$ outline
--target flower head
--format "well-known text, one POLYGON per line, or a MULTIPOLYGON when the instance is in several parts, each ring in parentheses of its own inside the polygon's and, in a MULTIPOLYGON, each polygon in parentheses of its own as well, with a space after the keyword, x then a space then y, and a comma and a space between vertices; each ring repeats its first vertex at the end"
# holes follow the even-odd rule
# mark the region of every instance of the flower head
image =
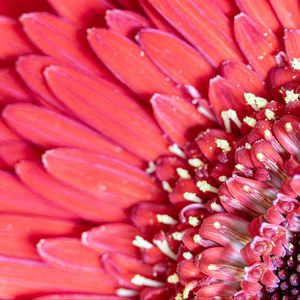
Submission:
MULTIPOLYGON (((297 299, 300 295, 300 208, 299 203, 300 181, 300 90, 299 3, 295 1, 263 0, 259 5, 251 0, 222 1, 141 0, 137 1, 74 1, 48 0, 48 4, 41 2, 43 12, 29 12, 41 9, 32 3, 17 20, 6 16, 0 18, 2 68, 0 72, 0 97, 3 109, 0 130, 1 183, 0 188, 0 236, 8 241, 0 245, 0 297, 6 299, 16 298, 55 299, 141 299, 145 300, 226 299, 297 299)), ((7 5, 0 12, 19 14, 7 5)))

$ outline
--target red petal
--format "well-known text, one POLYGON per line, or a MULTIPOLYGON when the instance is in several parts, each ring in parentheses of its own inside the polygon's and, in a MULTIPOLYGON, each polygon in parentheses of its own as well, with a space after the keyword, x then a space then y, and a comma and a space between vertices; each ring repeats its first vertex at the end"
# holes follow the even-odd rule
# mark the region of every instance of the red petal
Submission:
POLYGON ((30 96, 28 90, 22 81, 21 81, 13 68, 2 68, 0 71, 0 103, 7 104, 5 103, 16 102, 31 102, 30 96))
POLYGON ((298 0, 270 0, 270 2, 277 16, 281 23, 284 28, 293 29, 299 28, 300 26, 300 4, 298 0))
POLYGON ((288 56, 291 61, 294 58, 299 58, 300 54, 300 45, 299 47, 300 41, 300 30, 285 30, 285 34, 284 39, 285 49, 288 56))
POLYGON ((146 160, 154 160, 159 156, 167 153, 167 148, 166 141, 148 113, 131 98, 128 95, 123 89, 105 80, 90 78, 80 73, 61 67, 49 67, 46 72, 46 78, 49 85, 57 97, 83 121, 88 124, 133 153, 146 160), (140 130, 142 125, 143 131, 140 130))
POLYGON ((217 297, 219 297, 223 300, 230 300, 237 291, 233 287, 225 285, 226 284, 213 284, 208 286, 207 286, 198 290, 196 299, 194 300, 202 300, 213 299, 217 297))
POLYGON ((115 203, 111 206, 111 198, 101 201, 97 198, 82 192, 52 177, 37 163, 26 161, 21 161, 16 167, 16 171, 21 180, 32 190, 41 195, 45 198, 54 203, 69 210, 82 219, 83 219, 95 222, 112 221, 116 221, 125 220, 127 217, 124 208, 121 204, 115 203))
POLYGON ((92 26, 102 26, 104 22, 103 21, 104 15, 107 9, 113 8, 113 6, 109 0, 69 0, 65 1, 57 0, 47 0, 53 7, 59 15, 64 17, 76 23, 81 26, 85 27, 92 26))
POLYGON ((23 56, 18 59, 16 63, 16 69, 18 73, 21 77, 25 83, 36 95, 36 97, 44 106, 52 108, 56 108, 61 111, 66 111, 65 107, 52 95, 45 83, 42 73, 43 70, 46 66, 60 62, 52 57, 43 56, 39 55, 29 55, 27 56, 23 56))
POLYGON ((213 75, 213 69, 196 50, 182 40, 173 35, 154 29, 148 29, 141 32, 138 37, 138 40, 145 51, 157 66, 162 69, 165 73, 178 83, 182 85, 186 84, 191 85, 197 89, 199 88, 201 91, 205 91, 207 87, 208 81, 213 75))
POLYGON ((89 270, 96 273, 101 273, 101 265, 99 257, 97 253, 81 244, 80 239, 70 238, 55 238, 51 239, 47 238, 48 239, 43 239, 38 243, 37 248, 38 252, 42 258, 48 264, 56 268, 67 269, 77 271, 87 271, 89 270))
POLYGON ((139 2, 144 11, 148 17, 157 28, 164 31, 171 33, 175 35, 178 35, 177 31, 158 13, 149 3, 147 0, 139 0, 139 2))
POLYGON ((133 298, 126 298, 122 297, 105 295, 95 294, 83 294, 78 293, 74 294, 66 293, 68 294, 52 294, 35 298, 32 300, 81 300, 85 299, 94 300, 130 300, 133 298))
POLYGON ((98 29, 94 28, 88 31, 88 38, 91 45, 96 54, 118 79, 128 86, 131 90, 145 99, 147 99, 155 92, 170 94, 180 95, 179 91, 171 81, 170 83, 170 78, 166 77, 150 60, 140 48, 132 41, 121 35, 105 29, 98 29))
POLYGON ((14 166, 18 161, 26 159, 33 160, 39 160, 42 153, 31 145, 24 142, 6 142, 8 143, 1 144, 0 147, 0 154, 1 158, 5 161, 5 163, 11 167, 15 167, 14 166))
POLYGON ((232 0, 213 0, 218 7, 227 15, 230 17, 235 16, 238 10, 235 4, 232 0))
POLYGON ((16 134, 16 133, 9 129, 5 123, 4 123, 2 119, 0 119, 0 142, 15 141, 19 141, 23 139, 16 134))
POLYGON ((5 243, 1 243, 0 248, 0 254, 5 255, 35 259, 40 259, 36 250, 36 243, 42 238, 73 236, 80 236, 80 233, 87 228, 86 227, 71 221, 48 218, 44 217, 7 214, 0 214, 0 239, 5 241, 5 243))
POLYGON ((35 194, 28 189, 11 174, 7 172, 1 171, 0 174, 0 204, 2 212, 25 213, 56 217, 60 217, 69 218, 75 216, 64 210, 49 202, 45 199, 35 194))
POLYGON ((68 21, 51 14, 45 13, 31 13, 22 15, 20 19, 24 30, 27 35, 36 45, 36 46, 46 54, 58 59, 61 59, 89 73, 93 73, 104 76, 109 76, 107 71, 101 64, 94 62, 94 55, 90 50, 86 40, 85 34, 77 27, 68 21))
POLYGON ((113 252, 117 252, 132 256, 138 257, 139 252, 137 247, 132 244, 132 243, 136 236, 141 236, 141 233, 134 226, 120 223, 114 224, 108 224, 96 227, 82 234, 82 243, 86 246, 94 250, 100 254, 107 252, 111 253, 113 252))
POLYGON ((61 146, 72 146, 98 152, 110 155, 122 159, 127 162, 141 167, 141 162, 136 158, 119 147, 106 140, 94 131, 82 124, 55 112, 44 108, 29 104, 15 104, 6 107, 2 114, 7 123, 26 139, 44 148, 53 148, 61 146))
POLYGON ((139 1, 137 0, 116 0, 116 1, 119 5, 120 6, 126 9, 135 11, 140 10, 139 1))
POLYGON ((241 49, 248 60, 255 70, 263 79, 267 76, 270 69, 276 65, 275 59, 273 55, 278 51, 279 47, 277 38, 271 30, 266 30, 263 25, 260 24, 254 20, 250 17, 242 13, 235 17, 235 35, 241 49), (252 46, 255 44, 255 47, 252 46))
POLYGON ((28 53, 35 52, 36 50, 30 43, 22 31, 22 29, 18 22, 13 19, 6 17, 1 16, 0 19, 0 29, 1 39, 0 62, 5 63, 15 60, 19 55, 27 54, 28 53))
POLYGON ((152 97, 151 102, 154 112, 156 118, 161 127, 164 131, 171 139, 175 143, 181 146, 184 146, 188 140, 195 138, 198 133, 202 130, 209 128, 212 124, 212 122, 200 113, 197 110, 191 103, 181 98, 177 97, 164 96, 162 95, 156 94, 152 97))
POLYGON ((99 275, 94 272, 76 272, 66 269, 62 272, 62 269, 56 269, 45 264, 31 260, 20 259, 12 258, 4 256, 0 256, 0 297, 3 299, 13 299, 22 297, 27 299, 31 299, 35 296, 48 293, 67 292, 83 292, 110 294, 114 294, 116 288, 115 284, 108 276, 103 273, 99 274, 99 275))
POLYGON ((114 31, 130 38, 133 38, 136 33, 142 28, 151 27, 151 25, 147 19, 141 15, 135 12, 116 9, 109 11, 107 11, 106 16, 106 20, 108 28, 114 31))
POLYGON ((227 19, 222 13, 217 6, 214 8, 212 3, 192 1, 182 1, 178 0, 174 1, 169 0, 165 1, 153 0, 149 0, 149 1, 161 15, 165 17, 172 25, 179 32, 194 46, 200 51, 203 55, 213 66, 217 67, 221 61, 225 59, 240 60, 242 59, 239 51, 236 46, 234 41, 230 34, 230 26, 227 19), (219 51, 218 45, 222 44, 222 51, 219 51))
POLYGON ((112 201, 116 201, 126 207, 140 201, 162 201, 163 194, 153 179, 144 172, 119 160, 109 156, 90 153, 92 152, 76 149, 61 149, 47 151, 43 158, 44 165, 49 172, 61 180, 72 185, 77 188, 97 197, 103 201, 106 198, 112 201))
POLYGON ((222 75, 227 79, 239 89, 240 89, 244 92, 250 92, 258 96, 262 96, 266 95, 265 86, 265 82, 261 80, 257 73, 255 72, 249 67, 242 63, 236 62, 227 61, 222 64, 221 71, 222 75))
POLYGON ((277 17, 274 12, 273 9, 268 0, 261 0, 257 6, 255 0, 234 0, 237 4, 241 11, 248 15, 258 22, 265 26, 266 28, 270 29, 277 34, 281 34, 282 27, 277 18, 277 17))

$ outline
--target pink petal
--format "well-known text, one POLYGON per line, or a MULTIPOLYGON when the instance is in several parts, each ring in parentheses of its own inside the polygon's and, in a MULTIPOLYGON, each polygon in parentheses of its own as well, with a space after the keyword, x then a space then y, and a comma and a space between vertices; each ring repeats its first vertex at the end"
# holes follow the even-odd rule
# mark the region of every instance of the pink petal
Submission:
POLYGON ((237 290, 230 286, 228 286, 224 284, 213 284, 208 286, 207 286, 198 290, 196 299, 194 300, 203 300, 212 299, 216 297, 220 297, 224 300, 230 300, 236 292, 236 291, 237 290))
POLYGON ((20 137, 13 131, 9 128, 7 126, 1 118, 0 121, 0 142, 15 141, 19 141, 23 139, 20 137))
POLYGON ((121 10, 117 9, 114 9, 106 12, 106 21, 108 28, 127 37, 132 38, 133 38, 136 33, 142 28, 151 27, 151 25, 147 19, 143 16, 137 13, 130 11, 121 10))
POLYGON ((97 197, 103 201, 106 197, 111 201, 115 201, 127 207, 140 201, 161 201, 164 195, 154 180, 144 172, 117 159, 105 155, 95 154, 91 155, 91 152, 77 149, 66 149, 63 148, 47 151, 43 158, 44 165, 51 174, 63 181, 70 184, 75 187, 97 197))
POLYGON ((259 77, 257 73, 244 64, 237 62, 226 61, 221 65, 221 70, 222 76, 226 78, 238 88, 246 92, 250 92, 258 96, 263 96, 266 94, 265 87, 265 82, 259 77))
POLYGON ((20 55, 22 55, 36 51, 22 31, 22 29, 18 22, 13 19, 6 17, 0 16, 0 32, 2 41, 1 45, 0 54, 0 62, 4 63, 10 62, 14 60, 20 55))
POLYGON ((226 26, 223 25, 227 22, 224 14, 222 17, 217 6, 213 10, 213 5, 206 2, 188 1, 182 1, 178 0, 174 1, 166 0, 168 1, 150 0, 149 1, 161 15, 165 17, 167 21, 191 43, 210 62, 216 68, 223 59, 242 60, 241 55, 235 44, 233 38, 228 34, 230 30, 229 24, 226 26), (222 51, 219 52, 218 45, 222 44, 222 51), (218 15, 218 19, 214 18, 216 12, 218 15), (222 33, 223 29, 226 33, 222 33))
POLYGON ((122 149, 103 138, 97 133, 86 126, 72 119, 44 108, 29 104, 13 104, 6 107, 2 114, 3 117, 7 123, 26 139, 44 148, 53 148, 61 146, 72 146, 98 152, 122 159, 127 162, 132 162, 134 165, 141 166, 141 162, 136 158, 122 149))
POLYGON ((16 70, 21 77, 25 83, 36 95, 36 97, 40 103, 47 107, 55 108, 61 111, 66 111, 65 107, 55 98, 46 85, 45 81, 42 74, 43 69, 47 66, 53 64, 58 64, 58 60, 51 57, 36 55, 20 56, 16 63, 16 70))
POLYGON ((28 90, 24 84, 20 79, 13 68, 2 68, 0 71, 0 104, 4 104, 12 102, 32 102, 31 97, 28 90))
POLYGON ((150 60, 145 54, 135 43, 123 36, 114 32, 104 29, 98 29, 95 28, 88 30, 88 39, 94 51, 99 58, 118 79, 126 85, 134 92, 143 98, 147 100, 154 92, 158 92, 170 94, 180 95, 180 91, 175 86, 168 77, 164 76, 160 71, 150 60))
POLYGON ((263 25, 260 24, 250 17, 242 13, 235 17, 235 24, 234 28, 235 32, 235 36, 240 47, 245 56, 254 69, 263 79, 267 76, 270 69, 276 65, 275 59, 273 55, 279 50, 279 46, 277 38, 271 30, 266 30, 263 25), (255 47, 252 46, 255 44, 255 47))
POLYGON ((79 293, 73 294, 68 293, 66 294, 50 294, 48 295, 35 298, 32 300, 81 300, 85 299, 94 300, 130 300, 132 299, 122 297, 106 295, 94 294, 85 294, 79 293))
POLYGON ((13 168, 16 163, 21 160, 39 160, 42 153, 37 149, 31 145, 27 143, 23 142, 19 141, 21 142, 7 142, 3 144, 0 145, 0 156, 4 161, 7 165, 13 168))
POLYGON ((74 217, 74 215, 62 209, 51 203, 45 199, 35 194, 25 187, 22 183, 18 181, 16 177, 9 173, 4 171, 0 171, 0 206, 2 212, 23 213, 55 217, 68 218, 74 217))
POLYGON ((294 58, 299 58, 300 54, 300 45, 299 47, 300 39, 300 30, 294 30, 290 29, 292 30, 285 30, 284 43, 286 52, 290 60, 291 60, 294 58))
POLYGON ((87 72, 103 76, 109 76, 107 70, 100 64, 95 62, 93 53, 89 49, 84 32, 78 27, 64 19, 48 13, 31 13, 29 14, 25 14, 20 17, 20 21, 26 34, 37 47, 46 54, 55 58, 60 59, 72 64, 78 68, 87 72), (61 45, 58 48, 57 45, 61 45))
POLYGON ((104 25, 103 22, 104 15, 107 9, 112 9, 113 7, 111 1, 107 0, 79 0, 81 1, 73 0, 62 1, 60 0, 48 0, 48 1, 59 15, 64 17, 83 27, 94 26, 99 26, 104 25))
POLYGON ((212 0, 224 13, 225 14, 230 17, 234 16, 234 14, 235 16, 238 10, 234 2, 235 1, 229 0, 212 0))
POLYGON ((181 98, 177 97, 172 97, 156 94, 152 97, 151 102, 154 112, 156 118, 161 127, 164 131, 171 139, 175 143, 183 147, 189 139, 195 138, 198 133, 202 130, 209 128, 213 123, 203 115, 201 115, 193 105, 189 102, 181 98))
POLYGON ((96 227, 82 234, 82 243, 86 246, 94 250, 100 254, 107 252, 111 253, 113 252, 117 252, 132 256, 138 257, 139 252, 137 247, 132 244, 132 243, 136 236, 142 236, 138 229, 131 225, 119 223, 113 224, 108 224, 96 227))
POLYGON ((58 67, 49 67, 45 73, 47 81, 51 89, 60 100, 83 121, 126 149, 146 160, 154 160, 159 156, 167 153, 167 144, 156 124, 145 109, 128 96, 125 90, 105 80, 92 78, 66 68, 58 67), (140 130, 142 125, 143 131, 140 130))
POLYGON ((156 65, 176 82, 182 85, 186 84, 191 85, 197 89, 199 88, 201 91, 205 91, 207 87, 208 81, 213 75, 213 69, 199 53, 185 42, 173 35, 154 29, 148 29, 141 32, 138 37, 138 40, 146 54, 151 58, 156 65))
POLYGON ((270 0, 270 2, 275 12, 283 27, 289 29, 295 29, 300 27, 300 4, 298 0, 270 0))
POLYGON ((123 205, 117 202, 112 205, 111 198, 104 198, 102 202, 97 198, 80 191, 76 187, 72 187, 62 182, 51 176, 37 163, 26 161, 21 161, 16 167, 16 172, 24 184, 25 184, 32 190, 52 202, 68 210, 78 216, 82 219, 94 222, 112 221, 119 221, 127 219, 126 212, 123 205))
POLYGON ((0 256, 0 297, 3 299, 13 299, 21 296, 30 299, 36 296, 49 293, 70 292, 114 294, 116 288, 115 284, 108 276, 103 273, 98 275, 93 272, 83 271, 85 272, 76 272, 65 268, 63 272, 59 269, 56 269, 43 263, 30 260, 13 258, 6 256, 0 256))
POLYGON ((36 250, 36 244, 41 238, 60 237, 68 236, 71 237, 75 236, 78 237, 83 230, 86 230, 86 226, 73 222, 72 221, 55 219, 45 217, 25 215, 9 214, 4 213, 0 215, 0 239, 5 241, 5 243, 1 243, 0 248, 0 254, 5 255, 34 259, 39 260, 40 258, 36 250))
POLYGON ((270 29, 277 34, 281 34, 282 27, 277 18, 277 17, 274 12, 273 9, 268 0, 261 0, 257 6, 255 0, 235 0, 235 1, 242 12, 243 12, 251 17, 255 20, 263 25, 268 29, 270 29))

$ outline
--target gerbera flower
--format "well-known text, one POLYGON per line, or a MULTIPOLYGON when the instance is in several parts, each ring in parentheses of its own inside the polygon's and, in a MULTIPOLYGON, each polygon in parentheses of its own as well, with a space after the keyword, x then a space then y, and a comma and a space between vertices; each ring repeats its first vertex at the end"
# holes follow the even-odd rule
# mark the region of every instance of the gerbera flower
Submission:
POLYGON ((1 42, 0 96, 2 111, 0 130, 1 183, 0 188, 1 213, 0 218, 0 299, 142 299, 146 300, 225 299, 300 299, 300 210, 299 203, 300 181, 300 104, 299 100, 300 64, 300 6, 297 0, 264 0, 257 3, 251 0, 213 0, 209 1, 153 0, 128 1, 124 0, 79 0, 18 1, 0 1, 0 12, 4 15, 0 20, 1 42))

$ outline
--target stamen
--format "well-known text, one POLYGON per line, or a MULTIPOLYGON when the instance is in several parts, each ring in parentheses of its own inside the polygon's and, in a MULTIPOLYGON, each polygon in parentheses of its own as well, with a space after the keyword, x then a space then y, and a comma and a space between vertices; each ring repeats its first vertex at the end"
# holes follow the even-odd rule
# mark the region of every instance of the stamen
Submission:
POLYGON ((169 276, 168 275, 167 281, 168 283, 173 284, 177 284, 179 282, 179 278, 177 274, 175 273, 173 274, 169 276))
POLYGON ((265 110, 265 115, 268 120, 275 120, 275 114, 272 110, 268 109, 265 110))
POLYGON ((134 290, 122 288, 120 288, 116 290, 115 294, 120 297, 133 297, 138 295, 138 292, 134 290))
POLYGON ((242 126, 241 122, 237 116, 237 114, 235 110, 229 109, 229 110, 221 112, 221 116, 223 120, 225 128, 225 129, 227 132, 231 132, 231 125, 230 121, 231 121, 239 128, 242 126))
POLYGON ((191 252, 188 251, 183 253, 183 257, 187 260, 189 260, 193 258, 193 256, 191 252))
POLYGON ((184 198, 189 201, 198 203, 202 203, 202 199, 197 196, 196 193, 185 192, 183 195, 184 198))
POLYGON ((218 178, 221 183, 222 181, 222 183, 226 181, 227 180, 227 176, 223 176, 225 175, 221 176, 218 178))
POLYGON ((188 222, 191 226, 195 227, 199 225, 200 224, 200 220, 196 217, 192 216, 189 216, 189 218, 188 222))
POLYGON ((155 287, 159 287, 163 286, 163 283, 158 281, 147 278, 139 274, 136 274, 131 280, 132 283, 137 286, 142 286, 155 287))
POLYGON ((177 224, 177 220, 176 220, 170 216, 165 214, 157 214, 156 217, 159 223, 160 223, 168 225, 173 225, 177 224))
POLYGON ((171 193, 173 190, 170 184, 168 183, 170 182, 164 181, 161 182, 163 190, 167 191, 165 192, 171 193))
POLYGON ((135 240, 132 241, 132 244, 137 247, 144 249, 150 249, 154 246, 151 243, 144 239, 140 236, 136 235, 138 236, 135 236, 135 240))
POLYGON ((155 172, 156 168, 156 166, 154 162, 153 161, 149 161, 148 164, 148 168, 144 171, 148 174, 151 174, 155 172))
POLYGON ((175 239, 173 240, 182 241, 183 235, 183 233, 181 232, 176 232, 172 233, 172 237, 175 239))
POLYGON ((267 100, 261 97, 255 96, 254 94, 250 93, 244 93, 244 97, 247 104, 251 106, 255 111, 259 111, 260 110, 266 106, 268 102, 267 100))
POLYGON ((190 179, 191 177, 189 173, 186 169, 181 168, 177 168, 176 171, 179 177, 183 179, 190 179))
POLYGON ((286 90, 285 92, 285 96, 284 101, 285 99, 286 104, 292 103, 300 100, 299 99, 300 94, 294 92, 294 90, 286 90))
POLYGON ((208 181, 202 180, 204 181, 198 181, 196 184, 200 191, 205 192, 203 193, 210 191, 208 192, 218 193, 218 189, 215 187, 214 187, 207 182, 208 181))
POLYGON ((189 159, 188 162, 192 167, 197 168, 201 168, 205 165, 204 164, 199 158, 191 158, 193 159, 189 159))
POLYGON ((201 244, 200 243, 202 239, 200 235, 199 234, 195 234, 193 237, 193 241, 197 244, 201 244))
POLYGON ((215 142, 218 148, 219 148, 223 151, 222 152, 226 153, 230 151, 231 151, 231 149, 230 145, 228 141, 223 139, 216 139, 215 142))
POLYGON ((181 158, 186 158, 185 154, 180 147, 176 144, 174 144, 168 147, 169 151, 178 156, 181 158))
POLYGON ((291 132, 293 129, 292 124, 289 122, 288 121, 285 125, 285 128, 287 132, 291 132))
POLYGON ((251 127, 254 127, 255 126, 257 122, 254 118, 247 116, 243 119, 244 122, 251 127))
POLYGON ((298 70, 300 70, 300 58, 293 58, 291 61, 291 65, 293 69, 298 70))
POLYGON ((170 248, 168 242, 166 238, 164 238, 160 240, 156 239, 154 239, 153 242, 160 250, 161 252, 170 258, 174 260, 177 260, 177 256, 170 248))

